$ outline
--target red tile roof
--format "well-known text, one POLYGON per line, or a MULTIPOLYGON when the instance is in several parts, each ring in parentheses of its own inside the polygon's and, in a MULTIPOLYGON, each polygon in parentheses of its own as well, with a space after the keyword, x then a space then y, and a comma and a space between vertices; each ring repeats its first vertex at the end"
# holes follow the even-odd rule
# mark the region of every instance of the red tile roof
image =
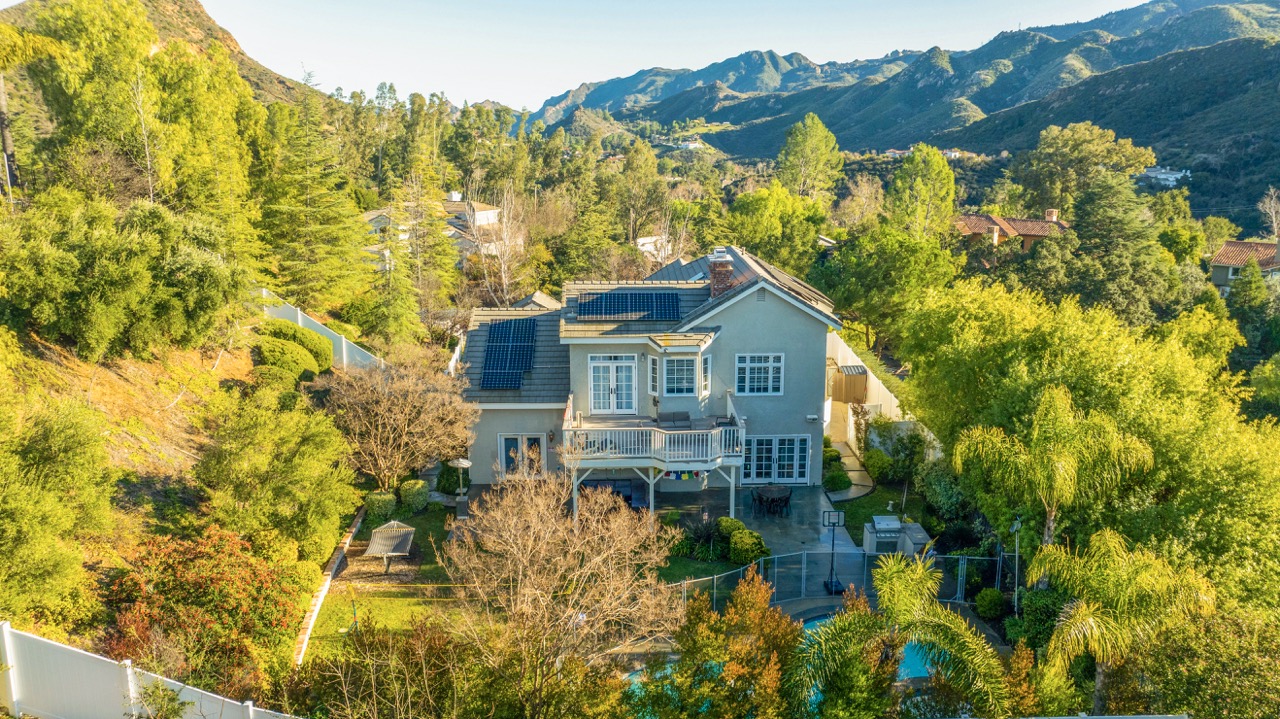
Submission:
POLYGON ((1245 265, 1251 257, 1256 259, 1261 269, 1267 269, 1280 266, 1280 261, 1277 261, 1277 245, 1273 243, 1246 241, 1227 241, 1224 245, 1213 257, 1210 264, 1223 266, 1240 267, 1245 265))
POLYGON ((967 235, 987 234, 992 226, 998 227, 1002 237, 1045 237, 1063 232, 1070 227, 1064 222, 1039 219, 1007 218, 984 214, 964 214, 957 217, 956 226, 959 231, 967 235))

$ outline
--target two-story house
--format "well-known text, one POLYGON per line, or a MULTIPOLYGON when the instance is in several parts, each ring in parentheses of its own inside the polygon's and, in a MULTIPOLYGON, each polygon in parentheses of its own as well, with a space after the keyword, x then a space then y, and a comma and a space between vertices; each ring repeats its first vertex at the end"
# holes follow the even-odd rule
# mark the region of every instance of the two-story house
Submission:
POLYGON ((821 483, 823 427, 830 415, 830 386, 839 385, 842 368, 830 357, 829 333, 840 326, 831 301, 816 289, 740 249, 729 246, 692 261, 676 260, 640 282, 576 282, 565 285, 562 306, 475 310, 460 355, 469 384, 465 395, 482 409, 470 453, 473 488, 499 483, 504 473, 527 463, 568 474, 576 492, 583 481, 634 483, 652 512, 655 492, 699 491, 709 487, 729 487, 731 514, 737 487, 773 482, 800 485, 821 483))

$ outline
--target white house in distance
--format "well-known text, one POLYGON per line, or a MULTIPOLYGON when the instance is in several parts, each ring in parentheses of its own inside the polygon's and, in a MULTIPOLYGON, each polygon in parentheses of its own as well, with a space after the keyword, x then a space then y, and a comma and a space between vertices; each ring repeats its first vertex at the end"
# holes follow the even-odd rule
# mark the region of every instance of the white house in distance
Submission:
POLYGON ((1140 181, 1144 181, 1152 185, 1168 188, 1174 188, 1181 182, 1189 182, 1191 178, 1191 172, 1187 170, 1178 170, 1161 166, 1155 166, 1147 169, 1136 178, 1140 181))
POLYGON ((474 310, 460 355, 469 384, 464 396, 482 410, 470 450, 472 491, 479 493, 525 463, 568 475, 576 493, 582 484, 610 486, 653 511, 656 492, 698 492, 712 487, 729 487, 731 515, 737 487, 770 483, 802 485, 821 484, 823 432, 847 443, 851 402, 899 420, 897 403, 834 331, 841 326, 830 300, 816 289, 736 247, 725 247, 691 261, 675 260, 641 282, 568 282, 559 307, 553 302, 531 302, 522 307, 474 310))

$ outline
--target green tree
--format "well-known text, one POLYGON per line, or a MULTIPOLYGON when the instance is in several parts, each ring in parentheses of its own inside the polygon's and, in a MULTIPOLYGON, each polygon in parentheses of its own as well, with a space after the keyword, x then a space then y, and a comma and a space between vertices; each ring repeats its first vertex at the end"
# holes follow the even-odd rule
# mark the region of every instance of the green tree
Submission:
POLYGON ((802 277, 806 276, 818 253, 817 233, 827 219, 821 204, 812 199, 793 194, 775 179, 769 186, 739 196, 731 206, 727 223, 729 232, 747 250, 791 273, 802 277))
POLYGON ((634 246, 638 238, 653 228, 665 201, 665 183, 659 175, 656 156, 648 143, 637 139, 627 150, 620 174, 617 179, 619 195, 619 210, 626 232, 626 242, 634 246))
POLYGON ((287 298, 305 308, 323 311, 341 306, 369 285, 373 269, 373 258, 360 249, 368 241, 368 231, 348 193, 340 187, 347 179, 341 176, 333 145, 323 131, 323 109, 313 93, 304 93, 293 122, 280 119, 277 126, 283 133, 283 155, 279 167, 267 183, 262 209, 262 226, 268 242, 278 257, 276 272, 280 286, 287 298))
POLYGON ((227 397, 213 410, 210 431, 212 444, 193 468, 194 477, 209 494, 208 514, 214 522, 248 539, 261 554, 286 560, 320 562, 327 558, 338 540, 341 517, 358 505, 358 496, 353 488, 354 473, 348 464, 351 449, 328 416, 300 405, 282 410, 277 394, 263 389, 245 398, 227 397))
POLYGON ((835 137, 814 113, 808 113, 803 119, 788 130, 785 143, 777 158, 777 178, 787 190, 797 195, 816 200, 825 204, 830 202, 832 191, 842 172, 844 162, 835 137))
POLYGON ((1024 441, 997 428, 980 427, 968 429, 956 442, 953 457, 957 472, 962 472, 966 464, 980 468, 994 491, 1008 494, 1025 503, 1040 502, 1045 512, 1042 545, 1055 543, 1058 511, 1083 503, 1099 501, 1114 489, 1124 474, 1150 469, 1152 460, 1151 449, 1139 440, 1120 431, 1110 417, 1099 413, 1085 414, 1075 408, 1068 390, 1059 386, 1046 388, 1039 400, 1024 441))
MULTIPOLYGON (((0 442, 0 536, 0 610, 20 627, 41 626, 55 632, 69 632, 92 615, 96 602, 89 577, 83 567, 82 541, 106 530, 110 525, 110 502, 115 489, 115 476, 109 469, 99 415, 80 403, 63 402, 33 411, 0 442)), ((11 335, 0 339, 11 351, 17 348, 11 335)))
POLYGON ((1230 315, 1240 326, 1242 332, 1251 345, 1256 347, 1259 340, 1258 336, 1265 321, 1271 304, 1271 298, 1257 260, 1251 257, 1241 270, 1239 276, 1231 284, 1231 290, 1226 299, 1227 307, 1230 315))
POLYGON ((1047 209, 1058 209, 1065 220, 1075 219, 1076 203, 1083 191, 1101 176, 1112 174, 1127 178, 1155 164, 1156 158, 1150 149, 1136 146, 1128 139, 1117 140, 1114 132, 1086 122, 1071 124, 1066 127, 1050 126, 1041 133, 1037 148, 1017 159, 1008 172, 1009 178, 1023 188, 1028 209, 1041 212, 1047 209))
POLYGON ((652 661, 640 679, 628 692, 628 701, 635 715, 666 719, 700 716, 728 719, 782 719, 790 716, 783 686, 784 677, 790 672, 801 636, 801 625, 770 604, 771 588, 752 568, 734 590, 723 613, 716 612, 706 594, 698 593, 687 602, 685 621, 674 637, 679 657, 669 666, 662 660, 652 661))
POLYGON ((911 152, 895 172, 886 193, 885 206, 891 222, 901 227, 914 239, 947 237, 956 234, 953 223, 956 213, 955 176, 946 159, 937 148, 921 143, 914 146, 911 152))
POLYGON ((64 47, 57 41, 39 34, 28 32, 5 23, 0 23, 0 141, 6 164, 6 192, 11 193, 11 186, 21 184, 10 122, 5 74, 41 59, 61 57, 64 47))
POLYGON ((1001 719, 1009 716, 1009 693, 1004 669, 999 656, 985 638, 962 617, 946 608, 937 600, 943 574, 933 566, 933 559, 892 554, 880 556, 872 575, 880 610, 898 634, 921 647, 930 665, 953 687, 960 691, 979 716, 1001 719))
POLYGON ((1165 630, 1212 611, 1215 595, 1211 584, 1191 570, 1177 570, 1148 550, 1130 550, 1124 538, 1109 529, 1094 534, 1086 551, 1077 554, 1058 546, 1042 546, 1028 569, 1028 583, 1047 580, 1073 597, 1064 607, 1046 650, 1050 668, 1063 674, 1075 658, 1087 653, 1095 659, 1096 669, 1092 713, 1105 714, 1107 706, 1107 681, 1112 671, 1125 662, 1146 652, 1165 630))

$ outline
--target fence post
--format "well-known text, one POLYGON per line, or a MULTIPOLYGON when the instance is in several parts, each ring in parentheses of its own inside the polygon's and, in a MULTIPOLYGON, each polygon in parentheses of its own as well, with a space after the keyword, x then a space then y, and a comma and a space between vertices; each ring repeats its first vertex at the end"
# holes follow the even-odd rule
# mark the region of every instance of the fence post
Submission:
POLYGON ((141 694, 137 685, 137 681, 130 658, 120 661, 122 672, 122 693, 126 700, 126 704, 130 717, 136 717, 142 715, 141 694))
POLYGON ((712 600, 713 598, 712 606, 713 612, 717 609, 718 585, 718 574, 713 577, 713 587, 712 600))
POLYGON ((341 336, 340 353, 343 371, 345 371, 347 368, 348 357, 347 359, 348 352, 347 348, 350 341, 344 336, 341 336))
POLYGON ((801 552, 802 561, 800 589, 800 598, 804 599, 807 595, 807 560, 808 550, 801 552))
POLYGON ((244 715, 246 719, 254 719, 255 715, 255 708, 253 702, 250 700, 243 703, 245 710, 244 715))
POLYGON ((11 640, 11 626, 9 621, 0 621, 0 708, 6 709, 13 716, 22 716, 18 700, 19 694, 17 686, 17 661, 11 640))
POLYGON ((688 579, 686 578, 681 581, 682 587, 682 604, 687 604, 687 585, 688 579))

